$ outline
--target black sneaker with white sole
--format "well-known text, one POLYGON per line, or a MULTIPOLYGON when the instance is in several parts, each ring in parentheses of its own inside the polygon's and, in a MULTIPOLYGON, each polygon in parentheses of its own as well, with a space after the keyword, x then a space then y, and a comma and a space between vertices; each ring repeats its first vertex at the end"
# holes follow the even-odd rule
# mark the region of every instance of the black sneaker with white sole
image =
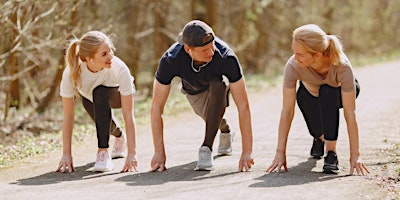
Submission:
POLYGON ((324 161, 323 172, 329 174, 337 174, 341 171, 340 170, 338 166, 339 163, 337 157, 336 153, 333 151, 328 151, 327 155, 324 157, 324 161))

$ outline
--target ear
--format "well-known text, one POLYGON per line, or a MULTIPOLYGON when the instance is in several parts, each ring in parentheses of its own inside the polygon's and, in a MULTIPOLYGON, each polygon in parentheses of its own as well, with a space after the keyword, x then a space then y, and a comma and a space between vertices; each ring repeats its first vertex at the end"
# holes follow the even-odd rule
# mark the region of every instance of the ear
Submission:
POLYGON ((190 53, 190 47, 186 45, 184 45, 184 48, 187 53, 190 54, 189 51, 190 53))
POLYGON ((319 52, 317 54, 316 52, 313 56, 316 58, 322 58, 323 54, 324 53, 319 52))

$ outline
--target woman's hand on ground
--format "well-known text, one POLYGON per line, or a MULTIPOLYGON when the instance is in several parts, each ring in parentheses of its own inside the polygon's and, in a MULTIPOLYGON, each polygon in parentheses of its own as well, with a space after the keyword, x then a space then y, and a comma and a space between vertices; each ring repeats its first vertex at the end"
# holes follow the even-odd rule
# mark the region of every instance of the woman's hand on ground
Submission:
POLYGON ((138 164, 136 155, 128 154, 126 158, 126 159, 123 169, 119 172, 138 172, 138 164))
POLYGON ((288 171, 286 161, 286 156, 284 151, 277 150, 275 156, 274 160, 273 160, 271 165, 265 170, 265 172, 270 173, 274 171, 276 168, 278 171, 279 174, 280 172, 282 167, 284 167, 284 169, 287 173, 288 171))
POLYGON ((59 172, 63 173, 68 172, 74 172, 75 170, 73 166, 73 161, 72 156, 67 154, 63 154, 63 155, 59 163, 59 165, 55 172, 59 172))

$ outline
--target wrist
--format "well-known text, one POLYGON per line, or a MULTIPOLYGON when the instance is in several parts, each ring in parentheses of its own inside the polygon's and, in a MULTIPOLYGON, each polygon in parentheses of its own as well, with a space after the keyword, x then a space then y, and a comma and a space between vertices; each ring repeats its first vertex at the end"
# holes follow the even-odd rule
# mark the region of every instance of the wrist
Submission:
POLYGON ((276 149, 276 153, 277 152, 285 153, 287 151, 283 149, 276 149))

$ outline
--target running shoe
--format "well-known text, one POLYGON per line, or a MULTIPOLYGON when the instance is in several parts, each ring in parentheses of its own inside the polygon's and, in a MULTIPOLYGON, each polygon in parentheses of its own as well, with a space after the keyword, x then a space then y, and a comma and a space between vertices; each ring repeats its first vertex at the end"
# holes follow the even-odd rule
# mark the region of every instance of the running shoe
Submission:
POLYGON ((323 172, 329 174, 337 174, 341 171, 340 170, 338 166, 339 163, 338 160, 336 153, 333 151, 328 151, 327 155, 324 157, 324 161, 323 172))
POLYGON ((212 167, 214 166, 212 155, 212 153, 209 147, 206 146, 202 146, 199 150, 199 158, 195 170, 207 170, 212 167))
POLYGON ((107 151, 99 151, 96 157, 96 161, 94 167, 93 166, 93 171, 100 172, 105 172, 113 170, 114 168, 111 158, 108 153, 107 151))

